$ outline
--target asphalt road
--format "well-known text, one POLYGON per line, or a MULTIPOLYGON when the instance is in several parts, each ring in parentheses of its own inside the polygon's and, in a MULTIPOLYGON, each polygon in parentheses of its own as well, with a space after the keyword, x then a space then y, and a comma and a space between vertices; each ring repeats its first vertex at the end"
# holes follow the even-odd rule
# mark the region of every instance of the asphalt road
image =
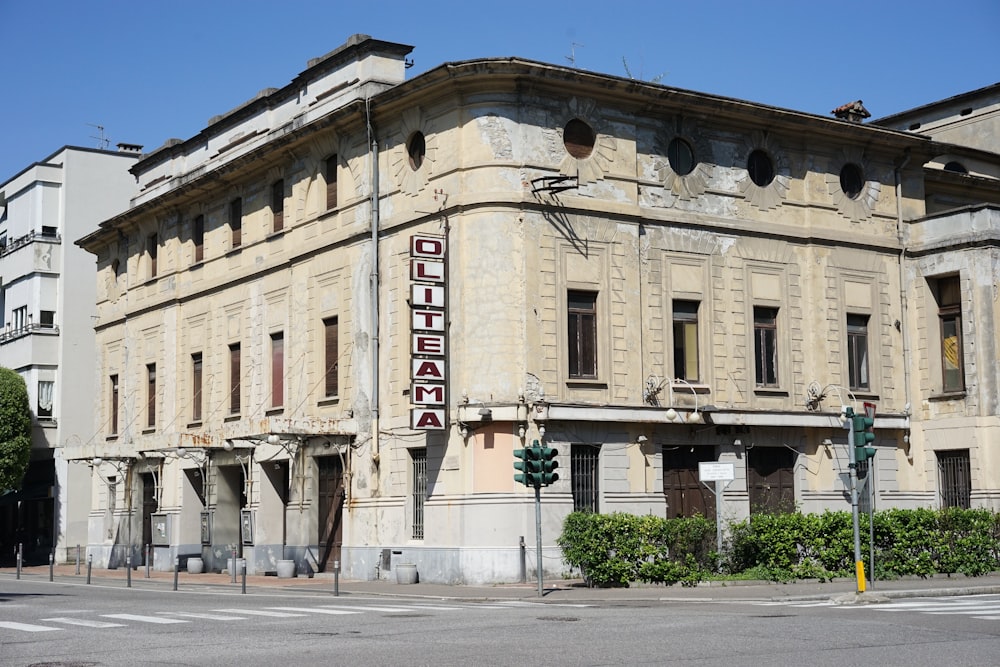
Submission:
POLYGON ((993 665, 1000 661, 1000 595, 901 599, 875 605, 838 605, 828 601, 607 601, 582 604, 519 600, 485 602, 412 597, 334 596, 328 594, 279 592, 243 595, 222 589, 179 592, 10 580, 0 581, 0 666, 160 665, 616 665, 905 665, 915 667, 946 664, 993 665))

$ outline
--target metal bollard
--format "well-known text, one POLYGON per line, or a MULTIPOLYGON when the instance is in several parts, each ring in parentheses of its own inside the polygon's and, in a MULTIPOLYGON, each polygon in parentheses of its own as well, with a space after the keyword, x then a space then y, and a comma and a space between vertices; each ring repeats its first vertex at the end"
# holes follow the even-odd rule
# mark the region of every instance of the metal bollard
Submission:
POLYGON ((22 562, 22 553, 23 545, 20 543, 18 543, 16 553, 16 577, 18 580, 21 578, 22 562))
POLYGON ((131 588, 132 584, 131 577, 132 570, 132 566, 131 545, 129 547, 129 551, 126 556, 127 587, 131 588))
POLYGON ((50 552, 49 557, 49 581, 52 582, 54 578, 54 552, 50 552))
POLYGON ((526 583, 526 547, 524 539, 524 536, 520 536, 519 544, 520 566, 520 583, 526 583))
POLYGON ((242 569, 241 584, 241 593, 246 595, 246 582, 247 574, 245 564, 242 569))
POLYGON ((340 565, 340 561, 334 561, 334 595, 339 597, 339 583, 340 565))
POLYGON ((231 569, 231 583, 235 584, 236 582, 237 556, 237 552, 234 548, 232 551, 231 569))
POLYGON ((75 575, 80 575, 81 555, 81 545, 77 544, 76 554, 75 571, 75 575))
POLYGON ((178 584, 179 562, 179 558, 175 556, 174 563, 173 591, 178 591, 178 584))
POLYGON ((151 556, 151 545, 147 544, 145 548, 145 578, 148 579, 150 578, 151 556))
POLYGON ((87 574, 86 583, 89 585, 91 582, 92 562, 92 558, 93 558, 92 554, 88 554, 87 559, 87 574))

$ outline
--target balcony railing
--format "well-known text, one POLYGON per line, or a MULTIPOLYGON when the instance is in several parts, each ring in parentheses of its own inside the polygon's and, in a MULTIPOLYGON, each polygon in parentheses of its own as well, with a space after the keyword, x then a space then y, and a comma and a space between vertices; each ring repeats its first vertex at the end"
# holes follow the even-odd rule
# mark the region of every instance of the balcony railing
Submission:
POLYGON ((55 243, 61 243, 62 237, 58 232, 53 233, 43 232, 38 232, 34 230, 25 235, 9 241, 0 246, 0 257, 7 255, 37 240, 55 243))
POLYGON ((28 335, 34 332, 56 335, 60 334, 58 325, 50 324, 29 323, 18 327, 12 325, 8 325, 0 329, 0 345, 28 335))

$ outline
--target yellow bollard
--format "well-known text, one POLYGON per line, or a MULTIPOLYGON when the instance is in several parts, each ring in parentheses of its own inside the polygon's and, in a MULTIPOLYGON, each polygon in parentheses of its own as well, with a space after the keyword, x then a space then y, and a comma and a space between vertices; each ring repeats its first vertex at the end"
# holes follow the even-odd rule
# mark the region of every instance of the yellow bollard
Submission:
POLYGON ((859 560, 860 561, 856 561, 857 593, 864 593, 866 589, 866 580, 864 572, 864 562, 859 560))

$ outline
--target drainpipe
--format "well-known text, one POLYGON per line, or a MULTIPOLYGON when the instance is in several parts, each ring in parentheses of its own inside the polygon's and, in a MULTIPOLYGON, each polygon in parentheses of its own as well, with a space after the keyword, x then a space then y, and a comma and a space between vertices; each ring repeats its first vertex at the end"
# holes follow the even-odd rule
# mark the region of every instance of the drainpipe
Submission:
POLYGON ((379 256, 378 234, 379 226, 379 197, 378 142, 371 122, 370 99, 366 99, 367 127, 370 141, 371 179, 371 227, 372 267, 370 276, 371 306, 371 392, 372 429, 371 433, 372 443, 372 462, 377 466, 380 460, 379 433, 379 256))
POLYGON ((904 266, 905 256, 905 241, 903 231, 902 193, 902 171, 908 164, 911 158, 909 149, 906 149, 902 161, 898 163, 894 170, 897 211, 897 237, 900 244, 899 266, 901 320, 900 328, 903 340, 903 354, 905 411, 907 424, 907 430, 909 430, 909 419, 912 412, 910 393, 910 376, 911 354, 907 323, 907 315, 908 305, 904 266))

